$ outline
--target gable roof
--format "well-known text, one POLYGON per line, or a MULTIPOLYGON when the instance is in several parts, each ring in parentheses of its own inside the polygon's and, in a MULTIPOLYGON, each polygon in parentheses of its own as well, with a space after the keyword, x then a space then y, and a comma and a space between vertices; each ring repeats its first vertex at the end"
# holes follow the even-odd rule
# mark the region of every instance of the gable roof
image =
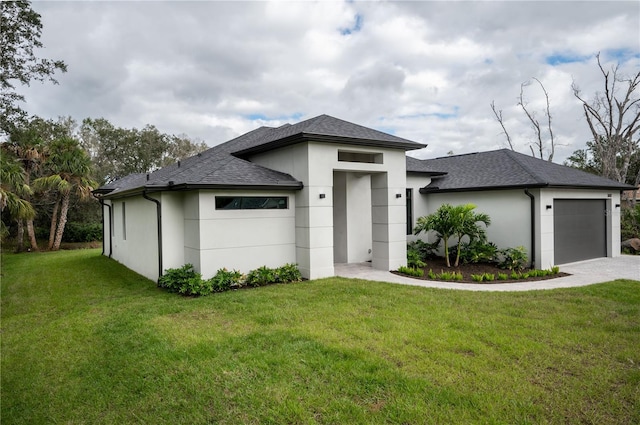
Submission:
POLYGON ((570 167, 552 163, 506 149, 446 157, 422 161, 421 168, 432 170, 446 170, 446 175, 433 178, 431 183, 425 187, 420 189, 422 193, 489 190, 519 188, 551 187, 605 189, 619 190, 628 189, 628 185, 578 170, 570 167))
POLYGON ((342 143, 366 146, 388 147, 405 150, 422 148, 424 145, 326 115, 322 115, 293 125, 287 124, 277 128, 261 127, 193 156, 148 174, 132 174, 98 188, 94 193, 104 196, 113 197, 140 193, 144 191, 179 190, 201 188, 219 188, 276 189, 299 190, 304 184, 288 174, 273 170, 251 162, 246 159, 249 155, 309 140, 314 140, 330 143, 342 143))

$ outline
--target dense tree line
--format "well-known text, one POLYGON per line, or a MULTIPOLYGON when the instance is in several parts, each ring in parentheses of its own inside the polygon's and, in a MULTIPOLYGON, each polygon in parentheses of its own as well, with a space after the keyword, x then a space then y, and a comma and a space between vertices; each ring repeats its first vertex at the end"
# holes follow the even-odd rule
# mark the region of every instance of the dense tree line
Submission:
POLYGON ((7 140, 0 144, 0 153, 2 157, 2 224, 5 235, 11 230, 16 237, 18 251, 22 249, 25 230, 30 250, 37 250, 37 228, 49 228, 47 249, 59 249, 67 221, 72 210, 72 221, 84 223, 97 222, 100 217, 99 203, 91 197, 91 191, 101 185, 131 173, 149 172, 180 159, 193 155, 207 148, 206 143, 193 141, 187 137, 164 134, 150 124, 141 129, 130 129, 117 127, 105 119, 86 119, 79 125, 70 117, 60 118, 56 121, 33 117, 18 124, 9 131, 7 140))

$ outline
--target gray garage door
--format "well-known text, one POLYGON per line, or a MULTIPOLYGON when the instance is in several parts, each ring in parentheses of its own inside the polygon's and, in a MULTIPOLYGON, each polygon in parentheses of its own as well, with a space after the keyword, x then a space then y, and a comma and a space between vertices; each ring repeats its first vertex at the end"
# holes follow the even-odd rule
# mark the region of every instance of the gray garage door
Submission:
POLYGON ((605 213, 606 205, 606 200, 560 200, 556 199, 553 206, 554 214, 554 240, 555 264, 563 264, 593 258, 606 257, 607 253, 606 246, 606 217, 605 213))

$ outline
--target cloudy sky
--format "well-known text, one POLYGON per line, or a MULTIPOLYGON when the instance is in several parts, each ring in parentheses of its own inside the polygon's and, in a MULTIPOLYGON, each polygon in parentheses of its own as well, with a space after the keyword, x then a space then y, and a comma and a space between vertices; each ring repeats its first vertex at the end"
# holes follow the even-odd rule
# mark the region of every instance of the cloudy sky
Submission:
MULTIPOLYGON (((640 2, 362 2, 358 1, 196 2, 34 2, 33 8, 42 15, 44 48, 38 55, 67 62, 68 72, 59 76, 57 86, 34 83, 24 90, 27 112, 47 118, 69 115, 77 119, 105 117, 117 126, 139 128, 151 123, 165 133, 184 134, 213 146, 262 125, 276 126, 326 114, 430 145, 416 155, 433 157, 506 147, 506 140, 489 107, 492 100, 502 112, 517 150, 527 153, 534 134, 517 102, 521 84, 537 77, 549 92, 557 149, 555 162, 561 162, 590 138, 580 105, 570 90, 574 80, 587 96, 602 88, 602 78, 593 55, 599 51, 607 67, 619 62, 621 74, 636 73, 640 67, 640 2)), ((523 91, 529 108, 544 120, 544 95, 535 81, 523 91)))

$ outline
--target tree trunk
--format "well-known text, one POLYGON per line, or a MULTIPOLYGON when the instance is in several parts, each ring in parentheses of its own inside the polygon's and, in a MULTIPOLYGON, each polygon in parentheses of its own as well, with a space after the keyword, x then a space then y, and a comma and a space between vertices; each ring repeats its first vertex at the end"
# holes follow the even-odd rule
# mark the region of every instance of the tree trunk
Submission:
POLYGON ((52 250, 54 242, 56 231, 58 216, 58 212, 60 205, 60 198, 58 198, 55 203, 53 209, 51 222, 49 236, 48 246, 48 250, 52 250))
POLYGON ((34 228, 33 219, 29 219, 26 223, 27 231, 31 247, 31 250, 35 251, 39 251, 38 247, 34 228))
POLYGON ((67 220, 67 214, 69 205, 70 197, 70 193, 64 193, 62 196, 60 212, 60 216, 59 220, 55 234, 55 239, 54 243, 53 250, 56 251, 60 249, 61 242, 67 220))
POLYGON ((15 251, 19 253, 20 252, 24 251, 24 224, 22 219, 20 219, 16 221, 18 226, 17 230, 16 245, 16 249, 15 251))

